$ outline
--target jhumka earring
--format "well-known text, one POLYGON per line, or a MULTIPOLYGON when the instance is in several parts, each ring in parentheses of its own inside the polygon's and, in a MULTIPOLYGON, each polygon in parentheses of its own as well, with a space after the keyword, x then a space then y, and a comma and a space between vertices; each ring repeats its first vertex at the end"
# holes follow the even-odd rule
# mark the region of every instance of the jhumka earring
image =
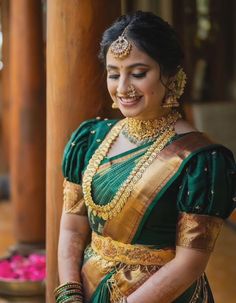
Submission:
POLYGON ((164 98, 162 105, 162 107, 166 108, 177 107, 180 105, 177 99, 179 99, 183 93, 184 92, 184 88, 186 84, 186 75, 182 68, 180 68, 168 86, 168 90, 166 95, 164 98))
POLYGON ((126 36, 126 34, 128 26, 127 26, 119 37, 111 44, 110 49, 111 52, 114 57, 117 58, 122 59, 126 57, 130 54, 132 47, 132 45, 128 40, 126 36))
POLYGON ((111 107, 114 109, 118 109, 119 108, 116 102, 114 100, 111 107))

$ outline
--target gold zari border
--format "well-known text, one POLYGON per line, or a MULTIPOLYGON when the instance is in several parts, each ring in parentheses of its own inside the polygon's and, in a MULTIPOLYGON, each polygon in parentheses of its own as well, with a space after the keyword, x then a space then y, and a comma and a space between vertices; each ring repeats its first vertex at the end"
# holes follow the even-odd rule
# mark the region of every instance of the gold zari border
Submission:
POLYGON ((86 215, 87 213, 86 207, 84 202, 82 190, 81 185, 71 182, 65 179, 64 178, 63 187, 63 201, 64 203, 63 208, 65 212, 66 213, 82 215, 86 215))
POLYGON ((142 284, 156 271, 165 264, 172 260, 175 256, 175 249, 165 248, 167 249, 154 249, 141 245, 137 245, 127 244, 113 240, 109 237, 105 237, 93 232, 91 244, 85 251, 85 255, 90 259, 82 266, 82 277, 84 288, 84 295, 87 303, 89 301, 99 284, 108 273, 113 271, 114 272, 110 279, 107 281, 107 285, 110 291, 111 297, 111 302, 118 302, 118 299, 128 295, 136 289, 142 284), (95 267, 97 271, 93 271, 95 267))
POLYGON ((210 252, 213 251, 215 243, 220 231, 224 219, 207 215, 189 214, 184 212, 180 213, 178 222, 176 240, 176 245, 189 248, 200 249, 205 250, 210 252))
POLYGON ((107 261, 118 262, 124 263, 128 265, 157 265, 161 266, 165 264, 174 258, 175 254, 175 249, 158 249, 158 250, 145 247, 140 245, 136 245, 126 244, 113 240, 109 237, 104 237, 97 234, 93 232, 92 235, 92 239, 91 246, 94 251, 107 261))
POLYGON ((134 237, 139 227, 144 215, 156 196, 166 185, 170 180, 178 171, 183 160, 189 156, 194 151, 200 148, 210 145, 211 143, 208 138, 207 138, 200 133, 190 133, 166 146, 157 156, 154 162, 146 170, 141 179, 136 184, 132 191, 132 195, 128 199, 119 215, 107 221, 104 226, 103 235, 108 236, 118 241, 126 243, 130 243, 134 237), (117 228, 118 225, 121 228, 117 228))

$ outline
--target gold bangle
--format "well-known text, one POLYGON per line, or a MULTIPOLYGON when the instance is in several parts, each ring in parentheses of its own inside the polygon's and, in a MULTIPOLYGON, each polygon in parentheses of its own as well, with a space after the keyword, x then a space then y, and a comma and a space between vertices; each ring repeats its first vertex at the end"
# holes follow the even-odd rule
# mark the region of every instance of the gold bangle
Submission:
POLYGON ((55 287, 54 294, 56 303, 63 303, 72 302, 71 300, 75 301, 76 302, 83 302, 83 290, 82 283, 80 282, 74 281, 70 281, 59 285, 56 289, 55 287))
POLYGON ((55 288, 54 293, 55 295, 61 293, 62 291, 72 287, 73 288, 79 289, 82 290, 82 283, 80 282, 74 281, 71 281, 64 283, 55 288))
POLYGON ((120 301, 120 303, 128 303, 127 298, 128 297, 122 297, 120 301))

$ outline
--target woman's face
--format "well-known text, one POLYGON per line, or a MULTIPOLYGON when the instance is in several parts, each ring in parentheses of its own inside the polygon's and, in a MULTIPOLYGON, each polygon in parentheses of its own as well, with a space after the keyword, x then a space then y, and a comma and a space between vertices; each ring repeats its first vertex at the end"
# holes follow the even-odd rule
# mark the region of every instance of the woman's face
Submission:
POLYGON ((167 113, 170 109, 165 109, 161 106, 165 93, 166 89, 162 82, 166 83, 166 79, 160 79, 160 68, 158 63, 144 52, 140 50, 132 43, 132 50, 128 57, 122 59, 114 58, 109 49, 106 57, 107 79, 107 84, 108 90, 112 99, 117 105, 122 113, 126 117, 134 117, 138 119, 155 119, 167 113), (130 85, 135 88, 136 93, 134 98, 129 97, 130 85))

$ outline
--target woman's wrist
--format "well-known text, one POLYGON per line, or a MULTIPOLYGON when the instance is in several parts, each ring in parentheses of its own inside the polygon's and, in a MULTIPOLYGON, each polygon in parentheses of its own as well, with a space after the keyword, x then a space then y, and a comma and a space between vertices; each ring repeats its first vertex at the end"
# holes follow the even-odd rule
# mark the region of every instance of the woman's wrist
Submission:
POLYGON ((54 292, 56 303, 62 303, 73 302, 82 303, 83 301, 83 289, 82 284, 81 282, 73 281, 69 281, 67 282, 62 284, 57 287, 54 291, 54 292))

